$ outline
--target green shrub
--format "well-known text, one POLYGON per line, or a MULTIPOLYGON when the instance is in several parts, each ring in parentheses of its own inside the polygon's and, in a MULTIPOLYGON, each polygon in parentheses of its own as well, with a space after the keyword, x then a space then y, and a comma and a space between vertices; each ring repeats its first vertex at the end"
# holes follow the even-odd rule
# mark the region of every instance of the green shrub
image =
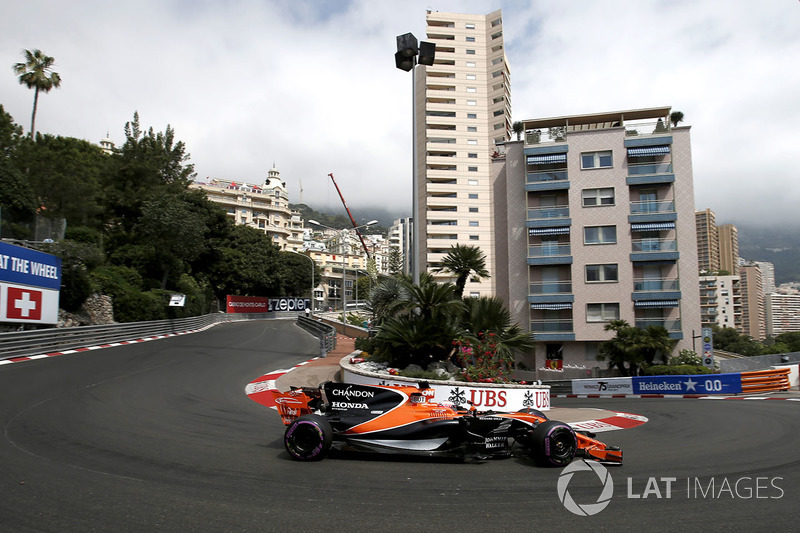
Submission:
POLYGON ((374 338, 364 337, 357 337, 354 344, 355 349, 360 350, 369 354, 374 354, 376 350, 377 343, 375 342, 374 338))
POLYGON ((408 371, 406 370, 399 370, 398 375, 400 376, 417 379, 434 380, 441 380, 442 376, 434 372, 423 370, 408 371))
POLYGON ((681 365, 685 365, 702 366, 702 360, 700 356, 695 352, 690 350, 682 349, 677 356, 673 356, 669 358, 668 365, 673 366, 681 365))
POLYGON ((137 292, 141 291, 142 285, 142 278, 140 274, 132 268, 124 266, 108 265, 97 268, 91 272, 90 277, 94 291, 115 298, 120 297, 133 291, 137 292))
POLYGON ((134 290, 126 293, 118 297, 114 298, 114 317, 117 322, 134 322, 166 319, 168 306, 164 296, 155 291, 143 292, 134 290))
POLYGON ((708 374, 714 373, 712 370, 700 365, 654 365, 643 370, 643 375, 655 376, 658 375, 685 375, 708 374))

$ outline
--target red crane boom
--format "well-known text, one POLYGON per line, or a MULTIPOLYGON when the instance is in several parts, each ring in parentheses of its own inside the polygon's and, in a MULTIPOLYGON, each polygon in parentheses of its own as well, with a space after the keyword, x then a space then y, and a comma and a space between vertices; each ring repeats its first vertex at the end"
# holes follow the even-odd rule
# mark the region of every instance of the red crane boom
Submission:
POLYGON ((345 209, 350 219, 354 229, 359 238, 363 248, 366 254, 368 262, 371 259, 369 251, 363 237, 358 229, 357 224, 352 215, 341 192, 339 187, 334 178, 333 172, 328 174, 332 181, 335 187, 345 209))

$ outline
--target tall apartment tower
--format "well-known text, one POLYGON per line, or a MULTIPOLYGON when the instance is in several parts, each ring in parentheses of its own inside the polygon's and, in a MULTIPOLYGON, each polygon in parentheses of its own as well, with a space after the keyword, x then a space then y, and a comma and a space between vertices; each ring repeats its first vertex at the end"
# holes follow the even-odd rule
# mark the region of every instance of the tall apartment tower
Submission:
MULTIPOLYGON (((419 195, 419 220, 414 229, 419 242, 421 271, 429 271, 437 266, 453 244, 478 246, 486 256, 486 266, 491 276, 478 282, 470 279, 465 288, 465 296, 494 295, 496 290, 495 232, 493 227, 494 209, 491 168, 492 155, 497 151, 496 143, 502 143, 511 137, 510 73, 503 42, 502 11, 498 10, 486 15, 473 15, 427 11, 427 40, 436 44, 435 60, 416 81, 415 96, 419 113, 417 120, 419 195)), ((446 274, 435 274, 439 281, 453 279, 446 274)))
POLYGON ((525 140, 505 142, 504 154, 494 160, 497 245, 498 289, 517 323, 527 325, 537 345, 535 360, 522 361, 545 377, 555 377, 547 368, 572 366, 578 372, 600 371, 606 364, 595 360, 600 343, 614 336, 603 328, 618 318, 643 329, 651 325, 663 326, 677 343, 675 350, 692 349, 693 332, 699 332, 701 323, 690 126, 670 127, 670 107, 582 115, 524 120, 525 140))
POLYGON ((717 225, 717 231, 719 243, 719 259, 720 269, 730 272, 730 275, 738 275, 739 267, 739 254, 738 231, 735 225, 731 224, 717 225))
POLYGON ((705 209, 707 210, 695 212, 695 217, 697 240, 698 267, 700 271, 711 272, 716 272, 720 269, 719 258, 719 241, 718 230, 715 221, 715 214, 711 209, 705 209))
POLYGON ((742 312, 742 333, 749 336, 758 341, 765 339, 767 334, 766 304, 763 289, 763 279, 761 269, 755 264, 740 265, 742 312))

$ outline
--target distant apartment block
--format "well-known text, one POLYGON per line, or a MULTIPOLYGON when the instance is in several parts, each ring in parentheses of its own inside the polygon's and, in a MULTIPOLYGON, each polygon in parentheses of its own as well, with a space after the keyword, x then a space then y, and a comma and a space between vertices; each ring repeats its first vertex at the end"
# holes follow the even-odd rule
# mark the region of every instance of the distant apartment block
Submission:
POLYGON ((504 144, 504 153, 494 159, 495 238, 497 250, 495 256, 496 285, 518 324, 527 324, 537 344, 535 361, 522 361, 542 372, 547 360, 561 359, 564 366, 598 372, 607 365, 595 359, 601 342, 613 336, 603 328, 613 320, 621 319, 642 328, 652 325, 663 326, 677 342, 676 350, 692 348, 692 334, 701 328, 697 238, 689 127, 672 127, 669 122, 670 107, 524 120, 524 141, 510 141, 504 144))
POLYGON ((715 324, 720 327, 735 328, 738 332, 743 332, 742 323, 742 309, 741 286, 739 276, 700 276, 700 283, 701 322, 703 327, 710 327, 715 324))
MULTIPOLYGON (((495 264, 494 197, 491 168, 492 154, 497 150, 496 143, 509 139, 511 130, 510 74, 504 47, 502 12, 498 10, 486 15, 470 15, 427 10, 427 40, 436 44, 435 63, 418 71, 426 73, 417 77, 415 96, 418 103, 417 130, 420 157, 418 162, 420 219, 415 227, 415 236, 419 239, 421 271, 428 271, 437 266, 454 244, 479 246, 485 254, 490 277, 480 281, 468 280, 464 294, 474 296, 493 295, 496 289, 495 264)), ((438 281, 453 281, 452 277, 444 273, 434 275, 438 281)))
POLYGON ((716 272, 720 269, 719 260, 719 245, 718 230, 716 225, 714 212, 709 209, 695 212, 697 243, 698 267, 700 272, 716 272))
POLYGON ((783 294, 773 293, 766 296, 767 322, 767 331, 769 335, 776 336, 782 333, 795 332, 800 332, 800 295, 796 294, 783 294))
POLYGON ((726 271, 733 275, 738 275, 739 263, 739 254, 738 231, 735 225, 731 224, 725 224, 717 226, 717 231, 719 242, 719 258, 720 270, 726 271))
POLYGON ((208 179, 204 182, 193 182, 189 188, 203 190, 208 199, 222 207, 230 220, 237 224, 245 225, 261 231, 270 237, 273 243, 282 251, 303 251, 303 222, 299 212, 293 211, 289 208, 289 198, 285 183, 280 178, 279 171, 274 167, 268 171, 268 176, 261 185, 250 184, 243 181, 215 178, 208 179))
POLYGON ((402 260, 402 272, 410 275, 411 271, 410 259, 412 254, 411 249, 412 241, 413 223, 411 218, 401 218, 394 221, 389 230, 388 238, 390 251, 395 250, 399 253, 402 260))
POLYGON ((762 272, 758 265, 751 264, 740 265, 740 285, 742 304, 742 333, 756 340, 764 340, 767 335, 766 298, 763 289, 763 281, 762 272))

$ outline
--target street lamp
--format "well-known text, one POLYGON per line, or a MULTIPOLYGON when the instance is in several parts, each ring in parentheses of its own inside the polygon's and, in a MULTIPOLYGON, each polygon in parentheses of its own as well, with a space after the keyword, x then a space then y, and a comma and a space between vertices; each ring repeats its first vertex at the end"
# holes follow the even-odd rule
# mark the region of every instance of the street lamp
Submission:
POLYGON ((314 294, 315 286, 314 279, 315 263, 313 259, 309 256, 301 253, 291 249, 291 252, 304 257, 311 261, 311 295, 310 293, 311 298, 312 310, 313 312, 315 310, 314 299, 314 294))
POLYGON ((435 54, 435 43, 421 41, 418 47, 416 38, 411 32, 397 36, 397 51, 395 55, 395 62, 398 69, 412 72, 412 158, 413 162, 412 183, 412 219, 413 223, 412 256, 410 264, 414 283, 418 285, 420 278, 420 227, 419 204, 418 200, 419 186, 417 138, 417 116, 415 91, 416 87, 416 65, 433 65, 435 54))
POLYGON ((308 222, 311 224, 332 230, 337 232, 341 235, 342 251, 343 249, 342 258, 342 321, 343 333, 346 333, 346 257, 344 240, 344 236, 347 232, 365 227, 378 223, 378 220, 372 220, 362 225, 351 228, 338 229, 322 224, 315 220, 310 219, 308 222))

